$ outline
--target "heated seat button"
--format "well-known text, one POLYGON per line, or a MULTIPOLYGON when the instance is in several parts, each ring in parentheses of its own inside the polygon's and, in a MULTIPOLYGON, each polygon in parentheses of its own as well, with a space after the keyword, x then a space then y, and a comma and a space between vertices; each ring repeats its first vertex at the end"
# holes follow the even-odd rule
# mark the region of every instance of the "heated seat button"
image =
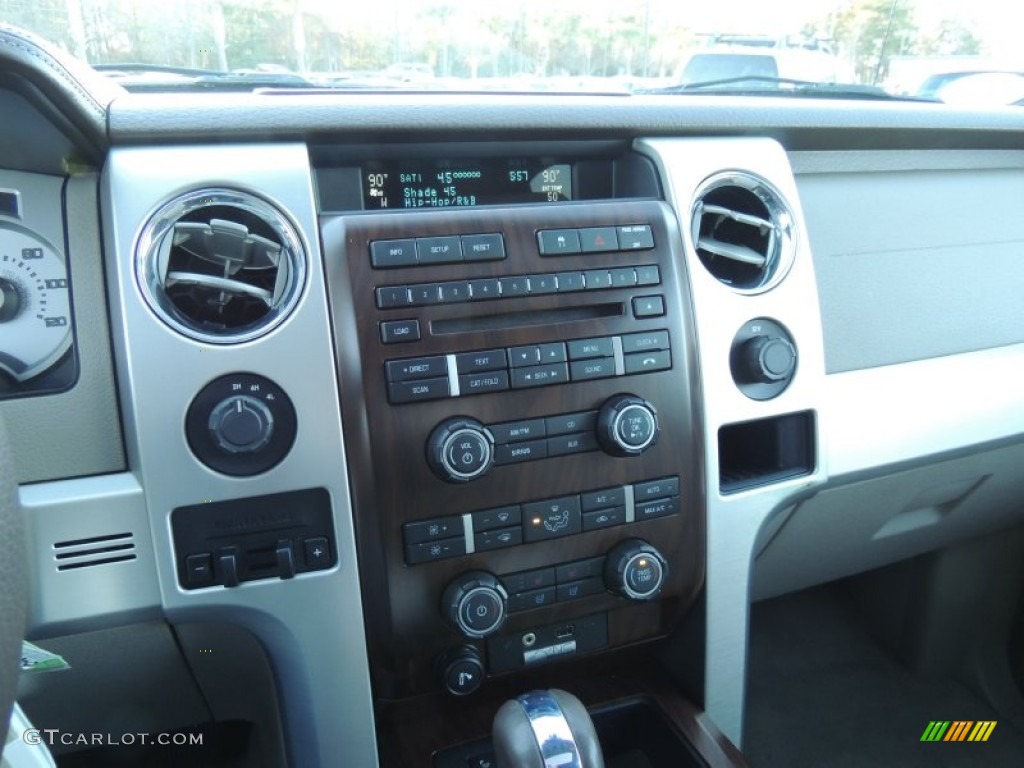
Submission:
POLYGON ((509 610, 514 612, 545 607, 555 603, 557 593, 554 586, 511 595, 508 602, 509 606, 509 610))
POLYGON ((603 579, 599 577, 595 577, 579 581, 560 584, 557 588, 557 601, 562 602, 572 600, 603 593, 606 591, 603 579))

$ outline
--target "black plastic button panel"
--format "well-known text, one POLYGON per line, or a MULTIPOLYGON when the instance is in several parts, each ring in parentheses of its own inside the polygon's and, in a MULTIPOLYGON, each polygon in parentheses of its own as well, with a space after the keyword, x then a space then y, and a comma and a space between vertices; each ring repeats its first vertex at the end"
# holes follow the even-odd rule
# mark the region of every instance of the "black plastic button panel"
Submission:
POLYGON ((499 577, 509 595, 508 604, 510 613, 546 607, 555 602, 566 602, 606 592, 603 576, 605 557, 601 556, 580 561, 576 561, 545 568, 508 574, 499 577))
POLYGON ((538 387, 668 370, 672 367, 668 330, 655 330, 617 336, 590 338, 498 349, 474 351, 450 355, 442 355, 386 360, 385 367, 389 401, 395 405, 443 398, 538 387), (459 390, 453 391, 449 376, 452 359, 459 390))
POLYGON ((597 410, 539 418, 490 424, 488 428, 495 439, 495 465, 501 465, 517 463, 545 458, 599 450, 594 430, 597 418, 597 410))
POLYGON ((384 286, 376 288, 376 304, 379 309, 390 309, 485 300, 622 288, 637 286, 652 286, 661 284, 660 268, 656 265, 645 265, 636 267, 512 276, 500 278, 404 285, 384 286))
POLYGON ((541 256, 554 256, 571 254, 654 249, 654 243, 652 230, 649 224, 616 226, 575 229, 541 230, 537 232, 538 249, 541 256))
MULTIPOLYGON (((678 514, 681 510, 679 476, 670 476, 625 486, 608 487, 572 495, 487 509, 461 515, 448 516, 410 522, 403 525, 406 563, 413 566, 468 554, 556 539, 596 530, 678 514)), ((526 594, 564 584, 582 582, 602 574, 602 557, 557 566, 554 579, 545 568, 504 577, 509 593, 526 594)), ((519 433, 531 438, 495 446, 496 460, 502 449, 549 452, 550 440, 567 437, 536 437, 547 423, 544 419, 490 426, 491 431, 505 429, 504 435, 513 434, 516 427, 525 428, 519 433)), ((572 592, 571 600, 591 593, 589 583, 572 592)), ((589 419, 589 413, 571 415, 583 424, 589 419)), ((200 572, 192 578, 201 578, 200 572)), ((559 420, 565 417, 548 417, 559 420)))
POLYGON ((503 236, 499 233, 487 234, 463 235, 374 241, 370 243, 371 266, 376 269, 387 269, 455 263, 500 260, 506 258, 503 236))

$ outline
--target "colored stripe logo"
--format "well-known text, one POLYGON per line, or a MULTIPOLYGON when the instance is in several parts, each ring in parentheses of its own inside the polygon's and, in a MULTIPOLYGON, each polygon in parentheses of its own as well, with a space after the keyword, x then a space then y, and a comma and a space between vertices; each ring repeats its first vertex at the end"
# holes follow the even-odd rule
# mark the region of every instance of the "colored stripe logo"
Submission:
POLYGON ((998 721, 930 721, 919 741, 926 742, 936 742, 940 741, 953 742, 961 742, 965 741, 978 742, 988 741, 998 721))

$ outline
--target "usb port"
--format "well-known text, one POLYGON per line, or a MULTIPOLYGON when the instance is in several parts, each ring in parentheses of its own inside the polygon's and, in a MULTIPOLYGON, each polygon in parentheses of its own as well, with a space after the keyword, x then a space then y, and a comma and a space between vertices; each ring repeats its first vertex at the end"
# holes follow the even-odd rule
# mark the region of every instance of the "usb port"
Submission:
POLYGON ((575 634, 575 625, 570 624, 557 628, 554 633, 555 638, 559 640, 564 640, 573 637, 575 634))

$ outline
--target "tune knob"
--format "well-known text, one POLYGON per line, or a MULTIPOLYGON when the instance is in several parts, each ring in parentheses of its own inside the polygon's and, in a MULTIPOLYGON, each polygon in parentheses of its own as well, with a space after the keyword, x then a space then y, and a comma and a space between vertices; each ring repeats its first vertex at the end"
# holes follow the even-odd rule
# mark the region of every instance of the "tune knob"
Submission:
POLYGON ((208 426, 212 436, 219 448, 230 453, 250 453, 258 451, 269 443, 274 431, 274 420, 272 412, 262 401, 247 395, 234 395, 222 401, 214 407, 210 414, 208 426))
POLYGON ((597 438, 602 448, 608 453, 614 456, 635 456, 641 454, 656 443, 660 432, 656 410, 651 403, 638 396, 630 394, 619 394, 606 401, 599 411, 597 422, 597 438))
POLYGON ((458 483, 470 482, 486 473, 492 465, 494 440, 490 431, 480 421, 467 417, 456 417, 440 423, 432 432, 428 439, 427 450, 428 463, 436 475, 447 482, 458 483))
POLYGON ((482 638, 494 633, 505 621, 507 610, 507 593, 497 577, 485 571, 472 571, 464 574, 449 584, 442 595, 442 612, 447 620, 467 638, 482 638))
POLYGON ((651 600, 659 594, 667 575, 668 568, 666 560, 654 546, 640 539, 628 539, 615 546, 607 555, 605 569, 605 581, 608 589, 628 599, 635 601, 644 601, 651 600))
POLYGON ((792 376, 796 365, 797 355, 793 344, 781 336, 758 336, 743 343, 739 353, 740 375, 743 380, 750 383, 770 383, 785 380, 792 376))

